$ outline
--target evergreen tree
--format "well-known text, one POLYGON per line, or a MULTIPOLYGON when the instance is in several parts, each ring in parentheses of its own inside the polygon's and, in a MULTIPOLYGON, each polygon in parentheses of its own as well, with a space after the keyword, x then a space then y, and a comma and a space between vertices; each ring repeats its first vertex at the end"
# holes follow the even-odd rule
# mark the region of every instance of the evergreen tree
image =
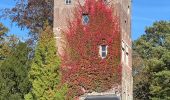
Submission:
POLYGON ((26 46, 28 45, 24 43, 21 43, 21 42, 17 44, 16 48, 13 48, 10 56, 7 57, 4 61, 0 67, 0 100, 22 100, 24 99, 24 95, 28 93, 30 88, 30 83, 27 74, 28 74, 28 70, 31 62, 30 61, 28 58, 28 54, 30 49, 26 46))
POLYGON ((147 99, 156 100, 169 100, 170 98, 170 22, 168 21, 160 21, 154 23, 153 26, 147 28, 145 32, 147 33, 134 42, 134 51, 136 51, 144 61, 145 62, 143 68, 142 67, 142 72, 144 72, 143 76, 147 77, 145 78, 141 78, 136 87, 134 90, 136 92, 134 92, 138 99, 142 100, 146 100, 146 95, 141 94, 137 94, 142 92, 140 91, 144 91, 141 93, 147 93, 147 99), (141 84, 143 88, 141 90, 141 84))
POLYGON ((29 73, 29 77, 32 84, 32 88, 29 94, 28 93, 25 97, 26 100, 64 100, 64 94, 66 89, 64 86, 62 89, 58 88, 60 81, 60 67, 59 69, 60 62, 59 58, 56 53, 56 49, 54 35, 52 31, 51 27, 46 25, 40 35, 40 37, 37 46, 35 50, 35 56, 32 63, 30 72, 29 73))

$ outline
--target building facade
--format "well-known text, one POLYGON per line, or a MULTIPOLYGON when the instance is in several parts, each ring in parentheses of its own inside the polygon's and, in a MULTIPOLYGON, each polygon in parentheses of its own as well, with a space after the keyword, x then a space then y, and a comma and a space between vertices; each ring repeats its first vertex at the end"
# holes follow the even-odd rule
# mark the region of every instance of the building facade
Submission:
MULTIPOLYGON (((116 7, 116 12, 113 13, 117 15, 120 17, 121 35, 122 48, 121 52, 122 58, 121 56, 122 72, 122 77, 121 86, 118 86, 114 89, 110 91, 103 93, 96 93, 86 94, 79 98, 83 100, 88 95, 114 95, 120 97, 121 100, 133 100, 133 87, 132 68, 132 50, 131 45, 132 47, 131 32, 131 0, 104 0, 105 3, 109 5, 114 5, 115 9, 116 7), (116 89, 122 90, 118 92, 117 91, 116 89)), ((66 22, 68 18, 72 18, 73 15, 72 12, 73 9, 77 3, 77 0, 54 0, 54 25, 53 30, 56 36, 57 45, 58 49, 58 52, 62 54, 62 31, 60 30, 67 29, 67 24, 66 22)), ((84 0, 79 0, 80 4, 82 5, 84 4, 84 0)))

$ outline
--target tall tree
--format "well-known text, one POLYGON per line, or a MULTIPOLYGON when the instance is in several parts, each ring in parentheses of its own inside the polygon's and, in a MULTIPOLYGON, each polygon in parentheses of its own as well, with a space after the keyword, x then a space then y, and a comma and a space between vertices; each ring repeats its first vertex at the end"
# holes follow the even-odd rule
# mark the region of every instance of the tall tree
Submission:
POLYGON ((64 92, 66 88, 64 88, 58 89, 57 87, 59 86, 60 82, 60 69, 59 64, 60 66, 60 60, 56 53, 56 49, 54 35, 52 31, 52 28, 46 24, 46 25, 40 35, 40 37, 37 46, 35 50, 35 56, 33 60, 29 74, 29 77, 32 84, 32 88, 29 94, 28 93, 25 97, 26 100, 64 100, 64 92))
MULTIPOLYGON (((54 0, 16 0, 16 6, 10 9, 6 9, 2 10, 4 12, 2 16, 6 18, 9 18, 13 21, 11 22, 16 22, 17 25, 22 28, 26 28, 30 29, 30 32, 33 33, 39 33, 39 29, 40 31, 43 27, 44 23, 44 21, 48 20, 50 26, 51 25, 52 27, 53 23, 53 6, 54 0)), ((38 34, 34 34, 35 37, 38 34)))
MULTIPOLYGON (((148 91, 144 91, 147 92, 149 94, 147 98, 154 100, 160 100, 158 99, 165 100, 169 100, 170 98, 170 22, 168 21, 161 21, 153 23, 153 26, 146 28, 146 34, 145 34, 140 38, 134 42, 134 51, 136 51, 145 62, 145 66, 143 69, 144 72, 145 70, 145 77, 146 75, 148 80, 145 88, 148 88, 145 90, 150 90, 148 91)), ((139 81, 139 83, 146 83, 144 78, 139 81)), ((139 91, 134 93, 138 93, 140 91, 140 86, 138 86, 139 88, 136 88, 135 90, 139 91)), ((145 100, 143 96, 141 100, 145 100)))
POLYGON ((31 63, 29 57, 28 59, 28 54, 30 49, 27 46, 27 44, 19 42, 21 43, 17 44, 16 48, 13 48, 12 51, 11 55, 5 59, 5 60, 0 67, 0 99, 3 100, 22 100, 24 99, 24 95, 29 92, 30 87, 30 83, 27 75, 30 64, 31 63))

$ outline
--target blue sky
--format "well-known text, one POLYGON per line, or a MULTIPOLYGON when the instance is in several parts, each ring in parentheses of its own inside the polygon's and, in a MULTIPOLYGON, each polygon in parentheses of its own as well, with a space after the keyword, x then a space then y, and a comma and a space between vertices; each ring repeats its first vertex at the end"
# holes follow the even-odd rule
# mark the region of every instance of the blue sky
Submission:
POLYGON ((143 34, 144 34, 144 29, 145 31, 146 26, 148 26, 152 25, 153 22, 161 20, 170 20, 170 0, 132 0, 132 39, 134 40, 138 38, 143 34))
MULTIPOLYGON (((20 38, 20 39, 24 41, 25 40, 29 37, 28 33, 29 31, 25 29, 26 30, 22 30, 18 27, 17 27, 15 23, 13 24, 12 25, 11 20, 7 19, 0 19, 0 23, 1 22, 8 28, 9 28, 10 31, 7 33, 13 35, 13 34, 20 38)), ((0 3, 0 9, 7 8, 11 8, 15 6, 15 1, 17 0, 1 0, 0 3)), ((1 15, 1 11, 0 13, 1 15)))
MULTIPOLYGON (((170 20, 170 0, 132 0, 132 39, 134 40, 138 38, 143 34, 144 34, 144 29, 145 31, 146 26, 151 26, 154 21, 165 20, 170 20)), ((4 23, 4 25, 8 27, 11 31, 8 33, 13 34, 14 34, 21 38, 21 39, 25 39, 29 36, 25 33, 28 33, 28 30, 25 30, 21 31, 15 24, 13 25, 12 26, 10 20, 8 20, 0 19, 0 22, 4 23)), ((3 8, 10 8, 14 6, 15 4, 14 0, 1 0, 0 5, 0 9, 3 8)))

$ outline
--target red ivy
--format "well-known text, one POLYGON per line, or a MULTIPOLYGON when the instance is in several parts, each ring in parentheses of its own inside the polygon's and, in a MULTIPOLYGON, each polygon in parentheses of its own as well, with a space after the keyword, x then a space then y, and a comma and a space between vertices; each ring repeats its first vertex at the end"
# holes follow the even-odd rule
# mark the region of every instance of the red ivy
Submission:
POLYGON ((121 84, 121 80, 120 51, 120 33, 119 20, 118 16, 114 16, 113 13, 114 12, 113 7, 109 7, 105 5, 102 1, 90 0, 86 0, 85 2, 85 6, 77 6, 75 10, 74 16, 75 16, 74 20, 70 22, 68 30, 65 35, 66 46, 66 50, 63 57, 63 80, 69 84, 69 88, 68 95, 71 96, 79 96, 85 93, 86 92, 93 92, 91 91, 102 92, 111 89, 116 84, 121 84), (101 45, 107 45, 108 47, 108 53, 106 58, 102 59, 99 55, 99 46, 101 45), (88 24, 83 26, 82 21, 82 14, 88 14, 90 20, 88 24))

